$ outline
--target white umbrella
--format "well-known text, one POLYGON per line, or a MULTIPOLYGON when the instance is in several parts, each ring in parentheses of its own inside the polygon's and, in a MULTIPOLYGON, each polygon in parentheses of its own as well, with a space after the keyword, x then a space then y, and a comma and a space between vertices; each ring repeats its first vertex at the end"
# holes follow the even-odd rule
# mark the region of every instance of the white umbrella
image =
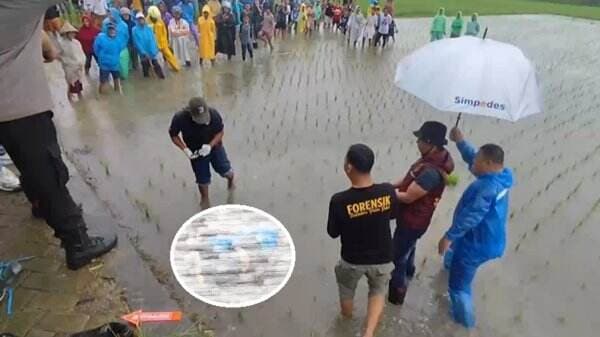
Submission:
POLYGON ((481 115, 515 121, 530 115, 542 112, 542 103, 535 70, 531 63, 517 47, 489 39, 467 36, 459 38, 446 39, 427 44, 406 57, 398 63, 395 80, 396 86, 420 98, 438 110, 481 115))

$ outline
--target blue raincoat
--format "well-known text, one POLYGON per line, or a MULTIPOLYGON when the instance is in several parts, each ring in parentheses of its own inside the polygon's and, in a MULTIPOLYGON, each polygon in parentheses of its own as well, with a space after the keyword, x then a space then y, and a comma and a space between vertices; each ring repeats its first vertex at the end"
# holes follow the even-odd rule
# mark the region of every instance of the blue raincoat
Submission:
MULTIPOLYGON (((500 172, 481 175, 464 192, 455 210, 452 227, 446 232, 446 238, 452 241, 452 248, 446 255, 444 261, 445 266, 450 270, 449 285, 449 291, 451 303, 451 313, 455 321, 470 329, 475 326, 475 318, 471 290, 471 285, 478 267, 488 261, 502 256, 506 246, 506 227, 509 204, 509 191, 513 184, 512 169, 505 168, 500 172)), ((476 154, 476 149, 465 140, 456 144, 463 158, 471 170, 476 154)))
POLYGON ((178 3, 178 5, 182 11, 182 18, 190 25, 194 25, 195 23, 195 10, 194 5, 192 2, 186 1, 182 1, 178 3))
POLYGON ((122 48, 122 41, 117 37, 110 38, 107 33, 100 33, 96 38, 93 46, 94 54, 96 55, 99 67, 101 70, 110 71, 120 71, 120 55, 122 48))
POLYGON ((133 28, 133 39, 134 45, 139 54, 140 58, 147 56, 151 59, 155 59, 157 56, 159 51, 154 34, 153 30, 147 24, 141 25, 137 23, 136 27, 133 28))
POLYGON ((242 15, 243 10, 243 6, 240 1, 236 0, 231 0, 232 13, 234 17, 234 22, 235 26, 239 26, 241 24, 242 20, 241 13, 242 15))
POLYGON ((105 18, 102 24, 102 32, 108 34, 108 24, 112 22, 115 24, 117 33, 117 38, 123 42, 123 49, 128 45, 130 35, 129 34, 129 28, 127 24, 121 17, 119 9, 115 8, 110 8, 110 17, 105 18))

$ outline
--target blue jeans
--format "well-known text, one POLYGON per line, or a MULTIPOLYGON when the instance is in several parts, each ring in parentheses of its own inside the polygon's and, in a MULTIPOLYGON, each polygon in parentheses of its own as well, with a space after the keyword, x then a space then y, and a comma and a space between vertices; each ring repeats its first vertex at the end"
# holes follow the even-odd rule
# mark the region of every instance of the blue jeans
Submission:
POLYGON ((208 185, 211 181, 211 176, 210 165, 220 175, 223 177, 229 176, 233 171, 229 160, 228 159, 224 146, 220 145, 214 147, 209 155, 204 157, 201 157, 191 160, 192 168, 196 177, 196 183, 199 185, 208 185))
POLYGON ((451 315, 455 322, 469 329, 475 327, 475 315, 472 297, 472 285, 476 272, 479 267, 490 259, 486 257, 468 256, 459 248, 448 251, 444 257, 444 266, 450 271, 449 280, 449 293, 451 304, 451 315))
POLYGON ((394 265, 395 267, 392 273, 392 277, 390 281, 390 288, 401 289, 405 290, 408 286, 408 280, 414 276, 416 269, 414 261, 415 257, 416 245, 418 239, 424 234, 426 230, 416 230, 402 227, 401 225, 397 225, 393 237, 394 265))

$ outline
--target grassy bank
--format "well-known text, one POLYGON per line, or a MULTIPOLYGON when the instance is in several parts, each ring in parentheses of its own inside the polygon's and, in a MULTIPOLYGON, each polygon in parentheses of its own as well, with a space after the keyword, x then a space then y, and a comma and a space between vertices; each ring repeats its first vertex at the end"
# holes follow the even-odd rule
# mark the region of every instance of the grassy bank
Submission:
MULTIPOLYGON (((456 11, 461 10, 467 15, 473 12, 477 12, 481 15, 524 14, 552 14, 591 19, 600 20, 600 6, 585 6, 579 5, 537 0, 432 0, 396 0, 396 16, 407 17, 432 17, 438 7, 445 7, 449 16, 453 16, 456 11)), ((365 8, 369 2, 368 0, 359 0, 361 7, 365 8)), ((386 0, 380 0, 381 4, 386 0)))

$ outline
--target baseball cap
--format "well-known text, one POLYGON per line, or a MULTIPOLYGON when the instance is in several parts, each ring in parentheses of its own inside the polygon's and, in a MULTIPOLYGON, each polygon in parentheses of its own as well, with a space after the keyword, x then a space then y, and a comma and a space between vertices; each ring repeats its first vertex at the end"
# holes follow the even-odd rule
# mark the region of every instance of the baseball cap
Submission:
POLYGON ((123 15, 129 15, 130 13, 130 9, 126 7, 121 7, 120 10, 120 14, 123 15))
POLYGON ((211 119, 210 118, 210 114, 208 106, 203 98, 199 97, 194 97, 190 99, 187 107, 190 113, 192 119, 196 124, 206 125, 210 124, 211 119))
POLYGON ((144 18, 145 18, 143 13, 142 12, 138 12, 135 17, 137 18, 135 19, 144 18))
POLYGON ((435 121, 428 121, 423 124, 419 130, 412 132, 418 139, 430 144, 440 147, 446 146, 448 142, 446 138, 447 127, 443 124, 439 122, 435 121))

